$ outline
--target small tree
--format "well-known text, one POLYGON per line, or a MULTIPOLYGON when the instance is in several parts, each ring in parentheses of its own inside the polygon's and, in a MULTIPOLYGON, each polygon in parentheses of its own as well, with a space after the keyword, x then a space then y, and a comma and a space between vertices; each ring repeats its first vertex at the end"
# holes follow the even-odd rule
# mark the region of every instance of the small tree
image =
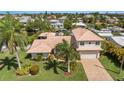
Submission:
POLYGON ((64 28, 68 29, 69 31, 72 27, 72 21, 68 19, 67 18, 64 22, 64 28))

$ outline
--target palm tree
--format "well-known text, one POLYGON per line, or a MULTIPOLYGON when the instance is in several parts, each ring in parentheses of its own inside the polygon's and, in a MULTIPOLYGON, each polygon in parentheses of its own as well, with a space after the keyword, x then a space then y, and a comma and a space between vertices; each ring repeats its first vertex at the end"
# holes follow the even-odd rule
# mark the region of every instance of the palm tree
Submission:
POLYGON ((115 44, 109 41, 105 41, 104 43, 103 41, 103 48, 106 54, 107 53, 108 53, 112 55, 112 56, 116 56, 116 57, 120 63, 121 64, 120 67, 120 72, 122 72, 124 61, 124 49, 119 47, 115 44))
POLYGON ((67 71, 70 73, 71 72, 70 69, 70 62, 73 62, 79 57, 78 54, 72 46, 71 44, 64 40, 63 39, 63 43, 58 44, 56 47, 56 55, 57 55, 64 58, 65 60, 66 63, 67 61, 68 69, 67 71))
POLYGON ((56 59, 54 55, 52 55, 52 54, 48 56, 47 61, 49 62, 45 62, 44 70, 45 69, 46 70, 53 69, 54 73, 59 74, 57 69, 59 69, 63 71, 67 70, 66 69, 66 67, 64 67, 63 62, 60 61, 56 59))
POLYGON ((21 32, 21 25, 18 20, 17 20, 11 15, 9 14, 8 13, 4 19, 0 21, 0 47, 2 47, 4 42, 5 44, 6 42, 7 47, 12 55, 13 54, 15 53, 16 56, 19 69, 21 69, 21 65, 20 61, 17 47, 21 49, 22 50, 24 50, 24 48, 27 44, 28 43, 27 40, 26 35, 25 37, 24 33, 21 32))
POLYGON ((5 67, 7 67, 8 71, 9 70, 13 67, 15 69, 17 69, 17 65, 18 66, 16 62, 15 57, 10 58, 8 57, 3 58, 5 59, 0 59, 0 66, 1 64, 0 70, 1 70, 5 67))

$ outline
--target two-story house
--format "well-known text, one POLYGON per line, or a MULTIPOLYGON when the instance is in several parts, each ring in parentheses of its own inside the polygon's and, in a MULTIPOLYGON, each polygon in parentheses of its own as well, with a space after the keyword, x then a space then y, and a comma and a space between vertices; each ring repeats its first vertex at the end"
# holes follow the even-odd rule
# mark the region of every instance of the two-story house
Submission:
POLYGON ((83 59, 90 59, 99 58, 100 52, 102 50, 101 47, 101 41, 103 40, 94 33, 87 29, 83 28, 76 28, 72 30, 73 35, 72 36, 73 40, 72 38, 73 44, 74 46, 79 53, 80 54, 80 58, 83 59))
POLYGON ((100 52, 102 50, 101 47, 101 43, 102 39, 92 32, 87 29, 83 28, 76 28, 72 30, 73 35, 71 36, 56 36, 56 34, 52 32, 41 33, 39 36, 40 38, 36 40, 35 39, 31 47, 27 52, 27 53, 31 54, 32 58, 34 58, 37 54, 41 54, 46 57, 53 51, 58 43, 62 43, 63 41, 63 39, 67 41, 72 43, 74 47, 79 52, 81 60, 82 59, 87 59, 91 58, 89 59, 99 58, 100 52))

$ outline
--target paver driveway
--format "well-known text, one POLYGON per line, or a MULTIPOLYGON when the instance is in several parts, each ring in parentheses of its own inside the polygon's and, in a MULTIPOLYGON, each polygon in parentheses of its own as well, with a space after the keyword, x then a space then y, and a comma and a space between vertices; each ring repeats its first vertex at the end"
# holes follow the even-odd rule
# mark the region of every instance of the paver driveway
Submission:
POLYGON ((98 59, 85 59, 81 60, 81 62, 82 63, 86 74, 89 81, 113 81, 112 77, 111 77, 102 65, 99 61, 98 59))

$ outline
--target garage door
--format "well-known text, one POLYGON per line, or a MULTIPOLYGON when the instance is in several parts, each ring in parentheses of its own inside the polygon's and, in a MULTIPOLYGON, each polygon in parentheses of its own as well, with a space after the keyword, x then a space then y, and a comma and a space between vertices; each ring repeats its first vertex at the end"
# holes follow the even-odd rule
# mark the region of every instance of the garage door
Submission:
POLYGON ((80 53, 80 55, 81 59, 92 59, 97 58, 97 53, 93 52, 87 52, 83 53, 80 53))

